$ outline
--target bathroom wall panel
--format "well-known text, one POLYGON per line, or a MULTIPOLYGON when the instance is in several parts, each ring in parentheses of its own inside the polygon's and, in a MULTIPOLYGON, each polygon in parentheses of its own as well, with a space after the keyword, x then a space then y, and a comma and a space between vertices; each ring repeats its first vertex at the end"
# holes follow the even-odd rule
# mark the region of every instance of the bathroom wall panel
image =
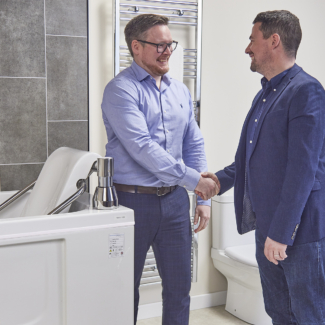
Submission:
POLYGON ((59 35, 82 36, 87 36, 87 0, 45 0, 46 24, 46 34, 59 35))
POLYGON ((46 79, 4 78, 0 78, 0 153, 0 164, 45 162, 47 156, 46 131, 46 79))
POLYGON ((0 0, 0 16, 1 20, 0 29, 0 76, 23 77, 45 77, 45 46, 44 23, 44 0, 0 0))
POLYGON ((48 135, 49 155, 55 150, 61 147, 69 147, 88 151, 88 121, 73 121, 71 122, 48 122, 48 135))
POLYGON ((0 165, 0 169, 1 191, 7 191, 20 190, 22 189, 35 180, 36 180, 44 164, 43 163, 39 164, 33 164, 11 165, 0 165))
POLYGON ((81 37, 67 37, 47 36, 46 44, 47 54, 47 80, 48 120, 88 120, 88 95, 87 56, 87 38, 81 37))

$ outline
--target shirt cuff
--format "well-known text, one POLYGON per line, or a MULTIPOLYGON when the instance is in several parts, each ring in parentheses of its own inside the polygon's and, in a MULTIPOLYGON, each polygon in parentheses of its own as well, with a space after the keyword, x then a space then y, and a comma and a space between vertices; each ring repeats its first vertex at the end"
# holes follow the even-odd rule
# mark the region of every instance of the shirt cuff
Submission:
POLYGON ((200 205, 211 206, 211 199, 207 200, 203 200, 200 196, 197 196, 197 206, 200 205))
POLYGON ((186 167, 184 176, 180 181, 178 185, 181 186, 190 191, 194 191, 199 181, 201 176, 199 172, 189 167, 185 166, 186 167))

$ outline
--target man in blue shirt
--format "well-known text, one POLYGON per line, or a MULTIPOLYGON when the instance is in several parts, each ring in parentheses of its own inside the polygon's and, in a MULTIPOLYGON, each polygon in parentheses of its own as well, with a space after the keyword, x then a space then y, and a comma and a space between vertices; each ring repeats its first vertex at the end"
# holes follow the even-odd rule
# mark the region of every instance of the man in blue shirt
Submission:
POLYGON ((195 217, 195 224, 200 220, 197 232, 207 227, 210 216, 210 203, 208 199, 217 193, 219 189, 213 180, 201 177, 200 172, 207 170, 207 166, 202 135, 194 118, 192 101, 189 91, 183 83, 171 78, 168 74, 168 59, 178 44, 172 38, 168 26, 168 18, 156 15, 147 14, 134 17, 125 27, 125 38, 130 52, 134 60, 131 67, 127 68, 109 82, 105 90, 102 105, 103 117, 107 133, 106 155, 115 158, 114 184, 117 190, 120 204, 133 209, 135 213, 135 314, 134 318, 136 323, 139 298, 138 290, 147 252, 152 245, 159 273, 162 279, 163 293, 163 325, 188 325, 190 299, 189 294, 191 283, 191 230, 189 214, 189 202, 187 190, 197 191, 203 197, 198 199, 195 217))
POLYGON ((255 18, 249 44, 245 52, 251 57, 251 70, 262 74, 262 90, 256 95, 243 127, 234 163, 215 174, 206 173, 221 184, 220 195, 234 186, 236 217, 238 231, 242 234, 256 228, 256 257, 259 267, 266 311, 276 325, 293 324, 325 324, 325 169, 325 91, 321 84, 295 64, 296 55, 302 36, 299 19, 290 12, 282 10, 262 12, 255 18))

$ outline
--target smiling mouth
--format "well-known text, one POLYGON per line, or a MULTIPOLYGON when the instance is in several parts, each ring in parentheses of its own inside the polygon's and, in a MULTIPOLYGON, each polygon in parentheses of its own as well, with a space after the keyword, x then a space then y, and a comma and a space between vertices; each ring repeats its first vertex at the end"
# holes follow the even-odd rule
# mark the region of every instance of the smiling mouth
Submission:
POLYGON ((169 57, 167 57, 163 59, 157 59, 158 62, 164 63, 169 61, 169 57))

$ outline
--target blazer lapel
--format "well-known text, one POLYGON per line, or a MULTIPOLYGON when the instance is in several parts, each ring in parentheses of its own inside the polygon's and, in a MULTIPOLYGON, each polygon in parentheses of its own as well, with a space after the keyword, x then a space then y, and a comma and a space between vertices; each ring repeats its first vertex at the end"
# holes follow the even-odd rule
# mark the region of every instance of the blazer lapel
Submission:
MULTIPOLYGON (((265 112, 262 116, 262 120, 259 124, 256 131, 256 139, 258 139, 260 132, 262 126, 264 121, 265 117, 270 109, 277 99, 283 92, 290 83, 291 81, 297 74, 299 72, 303 69, 299 67, 296 63, 293 67, 284 78, 284 79, 277 88, 275 92, 271 93, 273 94, 266 103, 265 112)), ((257 141, 254 141, 254 145, 251 156, 248 158, 250 159, 254 152, 256 145, 257 141)))

